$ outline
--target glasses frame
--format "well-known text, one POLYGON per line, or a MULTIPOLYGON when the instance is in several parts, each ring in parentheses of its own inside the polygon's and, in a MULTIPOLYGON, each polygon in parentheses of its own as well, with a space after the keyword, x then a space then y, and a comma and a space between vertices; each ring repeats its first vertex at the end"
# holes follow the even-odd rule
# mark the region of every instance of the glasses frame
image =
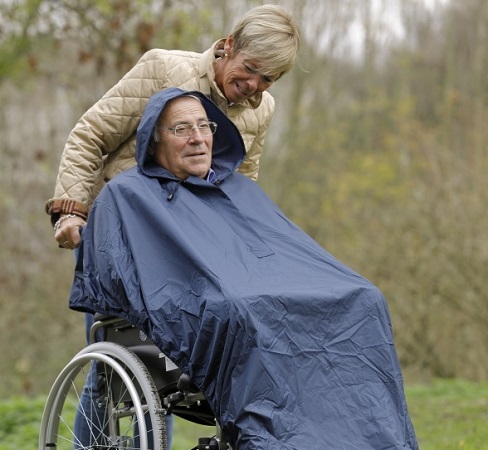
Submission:
POLYGON ((170 131, 175 137, 188 139, 192 137, 195 131, 198 130, 202 136, 209 136, 215 134, 218 124, 212 121, 203 122, 198 125, 182 124, 175 125, 174 127, 159 127, 159 129, 166 131, 170 131), (178 130, 186 131, 187 134, 177 134, 178 130), (209 133, 203 132, 209 130, 209 133), (200 127, 204 126, 204 128, 200 127))

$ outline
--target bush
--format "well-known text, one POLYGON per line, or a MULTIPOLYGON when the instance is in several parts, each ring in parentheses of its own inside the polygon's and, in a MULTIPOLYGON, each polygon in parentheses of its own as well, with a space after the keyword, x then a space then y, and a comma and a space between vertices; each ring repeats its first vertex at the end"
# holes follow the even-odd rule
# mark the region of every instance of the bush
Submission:
POLYGON ((10 450, 14 449, 33 450, 37 449, 39 424, 43 409, 45 398, 15 397, 11 399, 0 401, 0 450, 10 450))

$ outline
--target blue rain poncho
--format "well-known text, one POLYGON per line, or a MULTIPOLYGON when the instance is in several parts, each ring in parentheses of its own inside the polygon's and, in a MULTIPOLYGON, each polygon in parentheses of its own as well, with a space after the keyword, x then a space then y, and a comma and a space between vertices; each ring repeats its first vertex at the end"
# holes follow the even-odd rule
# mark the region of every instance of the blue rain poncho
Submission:
POLYGON ((186 373, 206 397, 233 448, 237 450, 353 450, 418 449, 416 439, 407 410, 401 373, 394 344, 387 304, 381 292, 372 284, 336 259, 286 217, 256 183, 235 172, 244 157, 245 149, 237 129, 213 103, 200 94, 209 119, 219 124, 214 139, 212 168, 217 176, 213 183, 194 177, 182 181, 154 163, 148 153, 154 127, 167 101, 183 94, 180 89, 167 89, 150 98, 137 132, 137 166, 119 175, 106 185, 94 203, 83 237, 82 249, 83 261, 79 262, 70 300, 73 309, 122 317, 149 335, 158 347, 186 373))

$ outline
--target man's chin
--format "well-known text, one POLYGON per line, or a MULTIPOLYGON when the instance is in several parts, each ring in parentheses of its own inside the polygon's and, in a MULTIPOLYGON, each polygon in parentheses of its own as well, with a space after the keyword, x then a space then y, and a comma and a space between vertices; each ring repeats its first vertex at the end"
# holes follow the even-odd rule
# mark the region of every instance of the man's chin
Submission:
POLYGON ((190 175, 196 177, 204 179, 206 179, 210 169, 211 168, 207 167, 205 168, 199 169, 195 169, 191 171, 190 170, 190 175))

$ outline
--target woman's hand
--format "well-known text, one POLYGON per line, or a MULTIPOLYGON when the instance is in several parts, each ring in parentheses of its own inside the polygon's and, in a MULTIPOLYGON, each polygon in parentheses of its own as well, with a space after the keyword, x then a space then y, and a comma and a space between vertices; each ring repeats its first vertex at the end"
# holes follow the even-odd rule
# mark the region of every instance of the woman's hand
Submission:
POLYGON ((55 238, 56 240, 62 248, 71 249, 77 248, 80 244, 81 237, 80 234, 80 228, 86 224, 85 220, 77 216, 73 215, 62 215, 60 219, 55 226, 55 238))

